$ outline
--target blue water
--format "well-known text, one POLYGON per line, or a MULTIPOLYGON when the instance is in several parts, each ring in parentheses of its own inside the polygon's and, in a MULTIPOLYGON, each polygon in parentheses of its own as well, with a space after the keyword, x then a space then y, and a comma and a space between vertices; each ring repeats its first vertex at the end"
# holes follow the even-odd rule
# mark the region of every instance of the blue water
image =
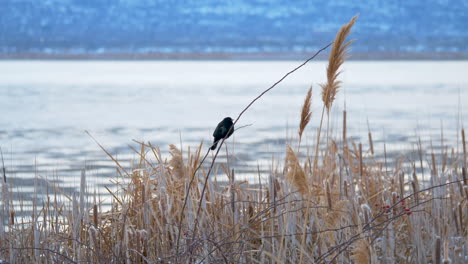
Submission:
MULTIPOLYGON (((226 116, 236 117, 251 100, 276 81, 285 73, 299 65, 299 61, 131 61, 0 61, 0 145, 4 155, 8 178, 15 190, 27 197, 31 192, 35 176, 56 182, 70 192, 79 186, 79 177, 83 168, 87 169, 89 185, 97 188, 110 184, 109 179, 116 175, 115 165, 84 130, 88 132, 125 166, 129 167, 137 156, 129 146, 139 147, 133 140, 148 141, 160 147, 164 156, 168 157, 169 144, 193 148, 203 141, 206 149, 211 141, 211 134, 218 122, 226 116)), ((339 138, 341 134, 342 112, 346 106, 348 114, 348 135, 368 148, 367 134, 368 128, 372 131, 376 149, 381 152, 386 141, 388 151, 397 154, 414 150, 418 138, 437 147, 440 143, 441 131, 445 137, 445 144, 457 148, 458 131, 466 121, 468 110, 464 103, 468 101, 468 61, 365 61, 346 62, 341 78, 344 83, 338 94, 330 119, 331 134, 339 138)), ((309 86, 313 86, 312 120, 305 135, 303 146, 313 145, 322 107, 319 84, 325 81, 326 62, 318 61, 306 66, 292 75, 253 105, 239 121, 239 125, 251 125, 237 131, 228 144, 234 163, 239 169, 238 178, 249 177, 257 171, 257 164, 267 171, 271 163, 271 158, 281 159, 286 142, 297 142, 297 131, 302 103, 309 86)))
POLYGON ((400 1, 331 0, 327 1, 307 0, 285 1, 281 0, 265 1, 242 0, 230 1, 198 0, 194 1, 100 0, 69 1, 65 0, 3 0, 0 9, 0 54, 7 55, 26 53, 58 54, 145 53, 180 54, 200 54, 277 53, 290 54, 314 51, 332 41, 338 29, 356 15, 360 16, 353 30, 352 38, 359 40, 353 46, 354 52, 367 53, 431 53, 434 58, 447 53, 463 53, 466 59, 468 34, 466 29, 468 6, 465 0, 448 0, 426 1, 422 0, 400 1))

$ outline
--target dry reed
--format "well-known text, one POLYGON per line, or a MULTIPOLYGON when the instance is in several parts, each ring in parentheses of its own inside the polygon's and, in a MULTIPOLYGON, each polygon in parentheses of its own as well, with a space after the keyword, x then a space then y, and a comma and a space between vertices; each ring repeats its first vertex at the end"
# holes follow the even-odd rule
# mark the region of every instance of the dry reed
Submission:
MULTIPOLYGON (((169 161, 163 157, 159 148, 142 142, 134 168, 124 168, 117 159, 109 155, 116 163, 116 176, 126 179, 116 183, 118 191, 109 190, 111 205, 109 209, 102 209, 103 199, 90 192, 85 170, 82 174, 79 192, 67 198, 60 190, 60 186, 53 186, 49 192, 43 192, 36 186, 34 195, 38 197, 31 212, 24 212, 21 206, 14 206, 10 196, 13 186, 2 180, 2 202, 0 206, 0 260, 9 263, 179 263, 438 263, 464 263, 468 255, 466 242, 467 232, 467 185, 464 153, 453 152, 453 158, 438 160, 419 144, 418 152, 422 171, 429 168, 422 160, 431 159, 431 181, 425 181, 416 175, 416 159, 408 164, 396 161, 394 167, 388 166, 385 145, 383 153, 385 161, 366 156, 367 151, 361 143, 347 138, 346 127, 346 112, 343 112, 343 144, 339 145, 333 137, 327 138, 331 143, 325 146, 326 156, 300 155, 287 145, 284 164, 280 166, 273 160, 265 182, 261 176, 257 184, 236 180, 235 169, 223 169, 230 182, 207 181, 205 190, 206 168, 201 165, 203 159, 201 143, 194 151, 189 148, 183 152, 171 144, 169 161), (314 158, 319 159, 315 168, 311 168, 308 162, 314 158), (403 176, 413 174, 411 183, 403 176), (180 249, 175 249, 180 234, 180 249), (198 232, 194 232, 197 223, 198 232)), ((310 119, 311 90, 308 91, 301 116, 299 131, 303 131, 310 119)), ((332 87, 336 87, 336 75, 331 75, 332 87)), ((332 92, 325 97, 332 101, 332 92)), ((377 146, 374 155, 379 155, 377 146)))
POLYGON ((171 145, 171 159, 165 161, 158 148, 148 144, 141 150, 136 167, 128 171, 130 175, 119 191, 113 192, 111 210, 103 210, 100 205, 102 201, 88 190, 85 171, 82 176, 80 193, 73 195, 70 202, 52 187, 51 193, 40 193, 36 188, 36 196, 46 198, 44 204, 39 200, 29 217, 13 206, 6 196, 12 189, 2 181, 2 238, 0 242, 0 259, 12 263, 76 263, 80 262, 101 263, 172 263, 178 253, 178 262, 245 263, 261 262, 302 263, 356 262, 367 263, 374 261, 416 263, 436 261, 463 263, 466 253, 466 187, 461 170, 456 168, 461 165, 462 153, 449 160, 450 177, 442 181, 442 166, 432 167, 433 182, 421 182, 414 174, 410 188, 406 188, 407 183, 401 172, 406 169, 414 171, 414 163, 406 168, 398 163, 394 168, 383 169, 381 162, 363 156, 354 142, 350 140, 350 146, 355 145, 354 150, 330 148, 328 157, 324 157, 317 170, 321 172, 313 177, 310 170, 304 169, 302 162, 310 158, 306 154, 300 159, 290 146, 286 151, 285 171, 272 167, 267 183, 255 185, 235 180, 235 170, 225 170, 229 183, 209 183, 199 219, 199 233, 193 237, 193 228, 205 170, 201 169, 192 186, 181 227, 182 234, 180 251, 176 252, 175 246, 185 190, 189 179, 180 176, 182 170, 188 176, 198 165, 202 146, 181 156, 181 151, 171 145), (334 181, 333 176, 341 171, 350 171, 344 174, 342 181, 334 181), (10 215, 14 209, 18 215, 11 222, 10 215), (152 163, 150 155, 162 163, 152 163), (453 210, 446 202, 454 205, 453 210), (337 165, 330 164, 334 160, 337 165))
POLYGON ((351 40, 345 43, 346 38, 349 36, 351 29, 355 22, 358 16, 354 16, 348 24, 344 25, 338 32, 335 39, 332 49, 329 56, 329 62, 327 68, 327 81, 325 84, 321 84, 322 90, 322 100, 327 111, 330 112, 331 107, 341 83, 338 79, 340 73, 339 69, 344 62, 347 56, 348 47, 355 41, 351 40))
POLYGON ((308 91, 306 96, 304 102, 301 112, 300 124, 299 127, 299 137, 302 138, 302 135, 307 125, 310 121, 312 115, 311 108, 312 90, 312 86, 308 91))
MULTIPOLYGON (((341 27, 337 34, 333 43, 332 51, 330 52, 327 70, 327 83, 319 85, 322 87, 322 99, 323 105, 318 133, 316 140, 316 144, 313 167, 314 172, 316 170, 321 139, 321 133, 323 125, 325 111, 327 114, 327 121, 329 121, 330 112, 332 105, 341 83, 342 82, 337 79, 340 74, 339 69, 347 57, 348 48, 353 42, 352 40, 345 43, 346 39, 350 33, 351 29, 357 19, 357 15, 351 19, 349 23, 341 27)), ((329 122, 327 122, 327 130, 326 142, 328 148, 329 138, 328 134, 329 130, 329 122)))
POLYGON ((290 146, 287 146, 286 157, 285 167, 286 173, 286 177, 287 181, 295 187, 302 195, 306 195, 308 191, 308 185, 305 173, 303 169, 299 163, 298 159, 296 155, 290 146))

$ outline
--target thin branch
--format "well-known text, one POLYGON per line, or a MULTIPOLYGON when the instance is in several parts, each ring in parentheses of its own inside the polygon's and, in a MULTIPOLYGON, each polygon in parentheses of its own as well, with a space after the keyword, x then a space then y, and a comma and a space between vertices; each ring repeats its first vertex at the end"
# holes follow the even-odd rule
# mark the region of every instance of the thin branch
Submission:
MULTIPOLYGON (((245 112, 259 99, 265 94, 271 90, 284 80, 287 77, 305 65, 333 44, 333 41, 324 47, 319 50, 312 56, 295 68, 287 73, 270 87, 264 91, 258 96, 251 101, 240 113, 234 122, 230 129, 226 135, 222 140, 212 160, 210 167, 206 176, 198 205, 197 213, 194 226, 193 237, 197 236, 198 220, 201 208, 201 204, 206 190, 208 180, 215 163, 216 159, 223 144, 229 134, 234 127, 245 112)), ((188 196, 191 184, 197 171, 205 159, 208 154, 207 153, 197 169, 194 172, 190 183, 187 189, 186 199, 185 199, 183 208, 181 214, 182 217, 185 209, 188 196)), ((182 222, 182 218, 181 216, 179 227, 177 239, 176 244, 176 257, 175 262, 177 263, 178 259, 178 255, 180 243, 181 228, 182 222)))
POLYGON ((127 251, 129 251, 133 252, 137 254, 147 263, 153 263, 155 262, 151 261, 144 256, 143 254, 136 250, 131 248, 128 248, 127 251))
POLYGON ((184 217, 184 212, 187 205, 187 202, 189 197, 191 186, 195 178, 196 174, 196 173, 202 165, 205 160, 210 152, 210 148, 208 148, 208 150, 201 161, 197 168, 194 171, 191 177, 189 184, 188 184, 186 192, 182 209, 180 214, 178 226, 178 233, 176 243, 175 263, 178 263, 179 250, 180 244, 180 239, 182 231, 182 224, 184 217))
POLYGON ((84 132, 89 135, 102 150, 111 158, 124 173, 129 177, 132 177, 129 174, 120 164, 103 146, 86 130, 84 132))
POLYGON ((63 254, 57 251, 47 248, 26 247, 25 247, 13 247, 9 248, 0 248, 0 251, 5 251, 9 249, 22 250, 37 250, 46 251, 52 253, 61 257, 71 263, 77 264, 78 262, 75 261, 63 254))
POLYGON ((248 127, 253 125, 253 123, 245 125, 239 127, 234 130, 235 131, 236 131, 243 128, 248 127))
POLYGON ((6 183, 7 179, 6 181, 6 171, 4 161, 3 152, 0 146, 0 150, 2 162, 2 170, 4 183, 6 183))
POLYGON ((206 190, 208 180, 215 163, 217 157, 221 148, 221 147, 235 125, 240 119, 245 112, 259 99, 265 94, 271 90, 275 87, 287 77, 305 65, 323 51, 333 44, 333 42, 327 45, 318 51, 316 53, 294 69, 287 73, 280 79, 267 89, 264 91, 247 105, 241 112, 236 119, 230 129, 226 135, 222 140, 219 147, 216 152, 213 158, 211 165, 205 178, 204 184, 198 205, 197 215, 196 215, 193 235, 195 237, 197 232, 198 220, 201 208, 202 201, 206 190))

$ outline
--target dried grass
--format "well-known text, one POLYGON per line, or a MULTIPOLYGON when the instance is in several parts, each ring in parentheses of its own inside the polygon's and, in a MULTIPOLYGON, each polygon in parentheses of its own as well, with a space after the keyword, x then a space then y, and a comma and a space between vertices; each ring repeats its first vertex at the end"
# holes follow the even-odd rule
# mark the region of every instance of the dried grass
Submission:
POLYGON ((179 176, 198 167, 202 145, 194 151, 184 151, 185 157, 175 146, 170 146, 170 158, 167 162, 157 148, 148 144, 149 152, 142 148, 136 167, 128 171, 125 182, 119 182, 120 189, 112 192, 112 208, 104 211, 100 205, 103 201, 89 190, 84 171, 81 180, 81 191, 69 200, 56 190, 61 186, 50 189, 51 193, 40 193, 37 188, 35 195, 45 198, 45 202, 38 201, 32 214, 27 218, 18 206, 13 206, 9 197, 12 186, 2 182, 2 238, 0 242, 0 259, 12 263, 76 263, 80 262, 101 263, 166 263, 175 261, 175 245, 181 213, 183 213, 181 246, 177 255, 179 262, 244 263, 270 262, 293 263, 350 263, 370 263, 378 259, 391 263, 415 263, 450 260, 454 263, 463 263, 466 253, 462 251, 466 244, 466 196, 461 161, 464 153, 455 154, 446 164, 453 169, 449 179, 443 180, 442 166, 433 167, 433 183, 422 182, 414 175, 410 187, 400 173, 405 170, 413 171, 414 167, 396 163, 394 168, 383 169, 382 163, 362 154, 355 142, 349 140, 350 148, 331 143, 326 160, 321 161, 316 174, 300 165, 312 157, 305 155, 300 158, 288 145, 285 155, 284 172, 272 167, 268 182, 254 186, 247 182, 235 181, 234 170, 224 170, 231 182, 227 183, 210 182, 200 211, 198 236, 193 236, 193 229, 205 171, 201 169, 194 181, 185 211, 181 212, 188 178, 179 176), (351 171, 342 181, 333 180, 340 171, 351 171), (149 163, 151 157, 163 163, 149 163), (15 209, 17 216, 10 220, 15 209))
POLYGON ((352 260, 357 264, 367 264, 371 263, 370 261, 370 257, 369 246, 366 240, 360 240, 355 243, 354 248, 352 251, 351 260, 352 260))
MULTIPOLYGON (((176 261, 180 263, 353 263, 430 263, 441 262, 464 263, 466 259, 467 213, 466 150, 461 153, 454 152, 449 160, 442 155, 429 155, 419 144, 419 161, 432 157, 430 182, 418 178, 415 171, 417 160, 410 160, 409 165, 397 161, 394 167, 388 166, 385 148, 381 154, 375 144, 374 155, 366 156, 366 146, 348 139, 345 126, 342 135, 343 144, 337 144, 335 139, 327 136, 324 157, 300 154, 287 145, 285 162, 280 166, 272 159, 272 168, 266 174, 268 181, 255 184, 236 180, 235 171, 225 168, 224 173, 231 180, 227 183, 208 181, 205 197, 201 200, 206 172, 203 166, 195 173, 202 160, 202 144, 194 150, 182 151, 171 144, 169 162, 161 153, 159 147, 142 143, 138 155, 139 159, 132 168, 124 168, 115 157, 110 156, 116 163, 116 178, 125 178, 115 183, 117 190, 108 189, 112 205, 108 210, 102 208, 102 199, 89 190, 85 170, 81 177, 80 192, 68 197, 64 196, 58 185, 43 193, 36 187, 33 195, 38 197, 27 216, 20 205, 14 205, 11 198, 14 186, 2 180, 2 199, 0 205, 0 260, 9 263, 172 263, 176 261), (403 173, 414 173, 410 185, 403 173), (176 251, 176 240, 181 232, 180 249, 176 251), (378 154, 385 156, 385 162, 374 159, 378 154), (314 158, 319 160, 313 168, 309 164, 314 158), (198 232, 194 233, 194 222, 198 222, 198 232), (192 185, 188 176, 195 175, 192 185), (202 206, 198 216, 198 201, 202 206), (439 156, 446 161, 437 160, 439 156)), ((310 117, 311 89, 304 102, 299 129, 301 138, 310 117)), ((344 53, 339 49, 335 55, 338 60, 329 67, 331 73, 336 73, 344 53)), ((337 89, 336 74, 330 74, 330 89, 337 89)), ((343 43, 355 17, 340 35, 343 43)), ((334 95, 331 90, 325 97, 330 104, 334 95)), ((421 171, 429 168, 421 162, 421 171)))
POLYGON ((344 25, 338 32, 335 39, 332 49, 329 56, 329 63, 327 67, 327 83, 321 84, 322 90, 322 100, 328 113, 330 111, 331 107, 341 83, 338 79, 340 73, 339 69, 346 59, 349 46, 355 41, 351 40, 345 43, 345 41, 349 35, 352 27, 357 19, 357 16, 354 16, 348 24, 344 25))
POLYGON ((309 189, 305 173, 298 160, 294 152, 290 146, 287 146, 286 155, 286 160, 285 164, 286 176, 287 181, 297 189, 302 195, 306 195, 309 189))
POLYGON ((309 88, 308 92, 305 98, 303 106, 301 112, 301 116, 299 128, 299 137, 302 138, 302 135, 307 125, 310 121, 312 115, 311 108, 312 91, 312 87, 310 88, 309 88))
POLYGON ((184 179, 185 177, 185 168, 182 153, 175 145, 172 144, 168 147, 170 147, 170 153, 172 157, 172 158, 169 163, 169 164, 172 169, 172 175, 177 179, 184 179))

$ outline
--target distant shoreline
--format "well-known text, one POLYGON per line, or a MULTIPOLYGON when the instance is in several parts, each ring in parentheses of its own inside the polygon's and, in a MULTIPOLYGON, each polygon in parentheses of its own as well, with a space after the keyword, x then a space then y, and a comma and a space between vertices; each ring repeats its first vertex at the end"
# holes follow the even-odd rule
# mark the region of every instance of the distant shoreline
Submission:
MULTIPOLYGON (((313 53, 93 53, 81 54, 59 53, 49 54, 51 53, 0 53, 0 60, 299 60, 309 58, 313 53)), ((371 53, 351 52, 351 60, 468 60, 468 53, 456 52, 458 53, 371 53)), ((317 60, 328 60, 328 54, 324 53, 317 56, 317 60)))

